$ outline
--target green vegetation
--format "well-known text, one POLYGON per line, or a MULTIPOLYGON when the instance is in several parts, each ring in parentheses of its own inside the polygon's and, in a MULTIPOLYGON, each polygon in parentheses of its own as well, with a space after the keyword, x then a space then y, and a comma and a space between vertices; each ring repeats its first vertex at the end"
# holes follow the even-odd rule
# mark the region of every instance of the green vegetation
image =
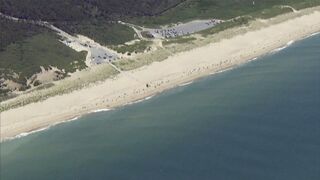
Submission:
POLYGON ((14 43, 18 41, 24 40, 24 39, 35 35, 44 32, 48 32, 48 30, 44 28, 34 25, 22 22, 16 23, 11 20, 9 20, 0 17, 0 51, 3 51, 9 44, 14 43))
POLYGON ((5 100, 9 98, 7 94, 9 93, 9 90, 7 89, 0 89, 0 102, 5 100))
POLYGON ((47 68, 50 66, 56 67, 60 69, 64 69, 66 73, 69 72, 73 72, 77 69, 82 69, 86 67, 84 62, 86 54, 84 51, 79 53, 69 48, 62 43, 58 41, 58 36, 52 33, 46 32, 28 38, 23 41, 21 41, 11 44, 5 48, 5 50, 0 52, 0 75, 6 77, 14 80, 25 85, 26 79, 30 77, 34 74, 41 71, 40 66, 47 68), (19 78, 10 77, 11 73, 15 73, 19 75, 19 78))
POLYGON ((19 74, 23 77, 29 77, 35 73, 40 71, 40 65, 46 68, 50 66, 58 67, 59 69, 63 69, 67 72, 73 72, 77 69, 82 69, 86 67, 84 62, 85 58, 85 52, 78 53, 71 49, 67 47, 62 43, 57 40, 58 38, 55 34, 49 33, 42 33, 27 39, 24 41, 9 45, 6 50, 0 53, 0 67, 5 69, 10 70, 19 74), (79 63, 72 63, 76 61, 79 63))
POLYGON ((102 45, 116 45, 123 44, 126 42, 133 40, 134 38, 135 33, 133 29, 127 26, 121 24, 104 21, 90 21, 92 22, 68 23, 55 23, 58 27, 69 33, 74 34, 79 34, 84 35, 94 40, 102 45))
POLYGON ((142 40, 140 41, 133 43, 135 44, 127 45, 125 44, 123 45, 111 47, 119 53, 125 54, 126 53, 130 54, 133 53, 141 53, 148 49, 152 43, 151 41, 142 40))
MULTIPOLYGON (((160 14, 168 9, 173 7, 186 0, 139 0, 137 1, 127 0, 51 0, 0 0, 0 12, 8 15, 25 19, 47 21, 72 34, 81 34, 87 36, 104 45, 118 45, 134 39, 134 31, 129 27, 112 22, 123 20, 134 17, 151 16, 160 14)), ((11 34, 4 32, 0 29, 0 35, 4 35, 13 38, 11 34)), ((16 32, 16 29, 10 27, 7 29, 15 30, 10 33, 16 32)))
MULTIPOLYGON (((10 90, 3 88, 4 84, 3 83, 6 78, 20 84, 19 90, 28 89, 27 83, 27 79, 33 75, 41 71, 40 65, 41 66, 48 70, 50 66, 56 67, 61 70, 64 70, 65 73, 57 72, 61 76, 66 76, 68 72, 73 72, 77 69, 82 69, 86 67, 85 60, 86 52, 76 52, 59 41, 58 35, 48 29, 21 21, 16 21, 0 18, 0 86, 0 100, 6 99, 10 90)), ((40 82, 35 81, 34 85, 40 85, 40 82)))
POLYGON ((18 17, 37 20, 41 19, 52 22, 61 22, 70 23, 86 21, 87 22, 95 19, 99 19, 103 21, 108 21, 125 20, 133 18, 132 22, 136 22, 142 25, 153 26, 197 19, 208 18, 215 18, 227 20, 236 17, 258 12, 264 10, 281 5, 289 5, 298 9, 320 5, 320 0, 138 0, 136 1, 130 0, 47 0, 0 0, 0 11, 7 14, 18 17), (145 17, 141 19, 142 15, 145 17))
POLYGON ((130 21, 133 23, 138 24, 150 27, 155 27, 161 25, 179 22, 184 22, 196 19, 202 19, 215 18, 219 19, 226 20, 240 16, 248 15, 250 14, 254 15, 258 15, 258 17, 266 17, 274 16, 287 11, 283 11, 279 8, 274 8, 274 6, 286 5, 290 5, 298 9, 319 5, 320 5, 320 0, 255 0, 255 3, 253 5, 253 0, 187 0, 186 2, 182 3, 175 8, 173 8, 158 16, 138 18, 135 18, 130 21), (266 16, 259 14, 264 11, 269 15, 266 16))
POLYGON ((182 37, 178 38, 172 39, 164 41, 163 40, 163 45, 177 44, 188 43, 194 41, 192 40, 196 40, 196 38, 194 37, 182 37))
POLYGON ((306 8, 310 7, 319 6, 320 4, 320 0, 286 0, 288 1, 287 4, 292 6, 293 8, 297 9, 297 10, 306 8))
MULTIPOLYGON (((271 8, 263 9, 259 11, 253 12, 246 15, 236 17, 226 21, 210 29, 204 30, 198 33, 204 37, 206 37, 209 35, 213 35, 217 34, 217 36, 211 36, 207 38, 199 40, 195 39, 195 37, 181 37, 174 39, 170 39, 163 42, 164 48, 159 50, 155 53, 145 54, 143 57, 139 56, 134 59, 125 59, 114 64, 123 70, 131 70, 151 63, 157 61, 161 61, 172 55, 172 52, 180 52, 191 49, 195 47, 204 45, 212 42, 221 40, 221 36, 219 34, 223 34, 223 38, 231 37, 240 33, 244 33, 249 30, 245 28, 241 28, 233 31, 231 28, 242 26, 248 26, 248 28, 256 28, 256 26, 250 26, 250 22, 257 18, 269 18, 281 14, 294 11, 289 7, 283 6, 277 5, 279 6, 272 6, 271 8), (179 45, 167 46, 165 45, 177 44, 179 45), (226 30, 230 28, 230 31, 226 30), (221 32, 225 30, 228 31, 221 32)), ((316 0, 314 1, 320 4, 320 0, 316 0)))
POLYGON ((281 14, 292 12, 292 9, 288 7, 274 6, 272 7, 267 9, 261 10, 261 11, 250 14, 251 15, 256 18, 266 19, 274 17, 281 14))
MULTIPOLYGON (((90 71, 86 71, 82 72, 82 76, 75 78, 66 79, 62 80, 57 84, 53 86, 49 84, 40 85, 38 91, 33 90, 25 92, 27 96, 19 96, 12 101, 8 103, 0 104, 0 112, 13 108, 19 107, 28 104, 45 100, 50 97, 57 95, 60 95, 72 92, 72 91, 80 89, 89 85, 94 82, 101 81, 114 76, 119 73, 115 69, 108 64, 103 64, 96 68, 94 72, 90 71)), ((4 97, 8 99, 8 96, 4 97)), ((1 103, 1 98, 0 101, 1 103)))
POLYGON ((118 20, 121 18, 125 18, 157 15, 178 4, 185 0, 113 0, 0 0, 0 11, 6 14, 18 17, 36 20, 43 20, 53 22, 77 22, 93 20, 99 18, 107 21, 114 20, 118 20))
POLYGON ((159 62, 164 60, 169 57, 172 53, 169 49, 165 47, 142 55, 138 55, 134 58, 129 58, 123 59, 120 61, 116 61, 112 63, 122 70, 126 71, 135 69, 143 66, 148 65, 154 62, 159 62))
POLYGON ((205 36, 217 33, 230 28, 237 27, 243 25, 247 25, 252 18, 253 17, 248 16, 245 16, 237 18, 227 21, 226 21, 212 28, 204 30, 198 33, 202 34, 201 35, 205 36))
MULTIPOLYGON (((72 34, 81 34, 93 39, 101 44, 110 46, 120 53, 139 53, 149 49, 153 42, 143 40, 130 45, 123 44, 136 38, 133 29, 115 22, 119 20, 143 26, 152 27, 179 22, 184 22, 196 19, 203 19, 214 18, 227 20, 213 28, 202 31, 200 34, 205 37, 210 34, 214 34, 229 28, 245 25, 255 18, 267 18, 293 11, 290 7, 282 6, 289 5, 296 9, 300 9, 320 5, 320 0, 140 0, 136 1, 128 0, 23 0, 0 0, 0 12, 13 16, 31 20, 45 20, 72 34)), ((0 101, 7 98, 8 90, 1 88, 4 79, 11 79, 21 84, 27 90, 26 79, 40 71, 40 65, 47 69, 51 66, 63 69, 66 73, 85 68, 85 52, 76 52, 59 42, 59 37, 49 30, 45 28, 23 22, 17 22, 0 18, 0 101)), ((157 51, 158 56, 151 53, 133 60, 128 59, 114 63, 123 69, 130 69, 151 63, 155 58, 158 62, 169 56, 176 46, 171 44, 183 44, 178 51, 198 45, 194 37, 182 37, 174 39, 163 41, 164 48, 157 51)), ((55 90, 36 99, 40 99, 59 92, 67 92, 61 87, 47 87, 35 81, 36 88, 54 88, 55 90)))

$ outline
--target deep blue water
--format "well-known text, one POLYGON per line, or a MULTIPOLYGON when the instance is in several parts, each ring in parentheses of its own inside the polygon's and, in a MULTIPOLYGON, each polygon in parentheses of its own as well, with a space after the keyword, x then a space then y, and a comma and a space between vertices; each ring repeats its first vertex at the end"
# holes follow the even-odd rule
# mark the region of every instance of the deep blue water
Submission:
POLYGON ((298 42, 280 52, 262 57, 258 60, 226 72, 199 80, 188 86, 175 88, 144 102, 116 109, 112 111, 90 114, 74 122, 62 124, 45 131, 1 144, 1 180, 15 179, 42 180, 72 179, 145 180, 253 180, 320 180, 320 35, 298 42))

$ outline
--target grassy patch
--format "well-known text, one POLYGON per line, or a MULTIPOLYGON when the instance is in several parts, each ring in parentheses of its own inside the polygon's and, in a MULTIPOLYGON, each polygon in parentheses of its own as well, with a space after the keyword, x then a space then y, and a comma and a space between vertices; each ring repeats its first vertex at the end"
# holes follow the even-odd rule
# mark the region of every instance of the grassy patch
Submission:
POLYGON ((40 66, 47 68, 50 66, 58 67, 59 69, 63 69, 67 72, 73 72, 77 69, 82 69, 86 67, 85 60, 86 52, 81 52, 79 53, 73 50, 66 46, 62 43, 58 41, 57 35, 50 33, 42 33, 29 38, 28 38, 23 41, 16 42, 7 46, 5 50, 0 52, 0 75, 3 74, 7 75, 13 73, 13 72, 19 75, 19 79, 14 79, 21 83, 25 83, 27 78, 40 71, 40 66))
POLYGON ((131 59, 127 58, 128 59, 123 59, 119 61, 115 61, 114 64, 122 70, 126 71, 134 69, 141 67, 145 65, 148 65, 154 62, 164 60, 172 54, 171 52, 166 49, 159 49, 150 53, 144 54, 131 59))
POLYGON ((5 100, 9 98, 8 96, 9 90, 5 89, 0 89, 0 102, 5 100))
POLYGON ((204 30, 198 33, 204 36, 217 33, 227 29, 243 25, 247 25, 252 18, 249 16, 246 16, 238 18, 228 21, 224 22, 212 28, 204 30))
POLYGON ((183 37, 181 38, 172 39, 164 41, 163 40, 163 45, 177 44, 188 43, 194 40, 196 40, 196 38, 194 37, 189 37, 183 38, 183 37))
MULTIPOLYGON (((83 71, 83 75, 76 78, 70 77, 63 80, 53 86, 50 85, 52 84, 40 85, 36 91, 31 90, 27 92, 22 96, 17 96, 13 101, 0 104, 0 112, 13 108, 19 107, 24 105, 41 101, 45 100, 50 97, 65 94, 83 88, 90 85, 92 83, 103 80, 114 76, 119 73, 112 67, 108 64, 103 64, 95 69, 94 71, 83 71)), ((10 98, 10 96, 7 96, 6 99, 10 98)), ((0 101, 1 103, 1 98, 0 101)))
POLYGON ((94 40, 102 45, 116 45, 123 44, 126 42, 133 40, 135 37, 134 38, 135 33, 133 29, 127 26, 121 24, 95 20, 96 21, 87 22, 73 23, 67 22, 69 23, 55 23, 55 26, 56 25, 62 29, 72 34, 79 34, 84 35, 94 40))
POLYGON ((44 32, 48 32, 48 30, 44 28, 34 25, 23 22, 15 22, 11 20, 8 20, 4 18, 0 17, 0 51, 4 51, 6 47, 12 43, 14 43, 20 41, 38 34, 44 32))
POLYGON ((156 26, 167 24, 179 22, 185 22, 190 20, 199 19, 203 19, 214 18, 226 20, 240 16, 251 14, 260 16, 259 12, 271 10, 271 12, 265 12, 271 16, 273 12, 275 16, 276 15, 286 11, 282 11, 279 9, 274 9, 273 10, 274 6, 285 5, 291 5, 296 8, 299 9, 313 6, 320 5, 320 0, 255 0, 255 3, 253 5, 253 0, 187 0, 186 2, 182 3, 176 7, 171 9, 164 13, 159 16, 146 17, 140 18, 135 18, 130 21, 134 23, 150 27, 158 27, 156 26))
POLYGON ((291 8, 278 6, 274 6, 274 7, 262 10, 258 12, 252 13, 251 15, 256 18, 266 19, 274 17, 278 15, 280 15, 286 13, 293 12, 291 8))
POLYGON ((118 46, 111 47, 119 53, 125 54, 126 53, 141 53, 148 49, 152 43, 151 41, 147 41, 144 40, 136 42, 134 44, 130 45, 125 45, 127 44, 118 46))
POLYGON ((79 22, 85 20, 92 20, 98 18, 98 17, 104 20, 117 20, 123 17, 133 17, 146 15, 147 16, 155 15, 165 11, 170 8, 175 6, 185 0, 0 0, 0 11, 4 13, 19 17, 31 19, 40 19, 53 22, 63 21, 74 22, 79 22))
POLYGON ((301 1, 297 0, 290 0, 288 3, 288 5, 290 5, 294 8, 298 10, 301 9, 317 6, 319 6, 320 4, 320 0, 301 0, 303 1, 299 0, 301 1))

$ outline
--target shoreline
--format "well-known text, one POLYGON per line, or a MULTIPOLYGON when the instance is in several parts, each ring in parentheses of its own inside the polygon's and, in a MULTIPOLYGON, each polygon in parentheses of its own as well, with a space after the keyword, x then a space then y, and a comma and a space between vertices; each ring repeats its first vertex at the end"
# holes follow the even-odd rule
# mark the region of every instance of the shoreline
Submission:
POLYGON ((103 82, 91 87, 78 90, 72 93, 52 97, 44 101, 30 104, 13 109, 8 110, 1 113, 1 142, 20 137, 47 129, 58 124, 75 120, 86 114, 109 110, 121 106, 137 103, 164 91, 176 87, 190 84, 196 79, 232 69, 248 62, 253 61, 264 55, 280 51, 289 46, 296 41, 315 35, 320 32, 320 12, 316 10, 312 13, 291 19, 256 30, 253 30, 229 39, 226 39, 171 56, 165 60, 160 62, 156 62, 144 67, 122 73, 112 79, 108 79, 103 82), (146 88, 146 83, 150 86, 146 88))

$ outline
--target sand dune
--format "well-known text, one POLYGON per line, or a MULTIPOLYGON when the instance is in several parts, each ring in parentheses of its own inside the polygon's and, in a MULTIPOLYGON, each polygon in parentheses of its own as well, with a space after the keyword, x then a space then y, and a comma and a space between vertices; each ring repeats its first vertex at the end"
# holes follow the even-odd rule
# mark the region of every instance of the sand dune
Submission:
POLYGON ((26 132, 46 127, 99 109, 109 109, 142 99, 153 95, 162 91, 191 81, 196 78, 217 72, 249 61, 257 57, 276 49, 289 45, 288 43, 308 36, 316 32, 320 32, 320 12, 315 10, 314 12, 279 23, 268 26, 261 29, 257 29, 240 35, 185 52, 176 54, 161 62, 154 63, 148 66, 131 71, 121 73, 113 79, 108 79, 103 82, 91 87, 83 89, 64 95, 52 97, 42 102, 35 103, 6 111, 1 114, 1 140, 26 132))

